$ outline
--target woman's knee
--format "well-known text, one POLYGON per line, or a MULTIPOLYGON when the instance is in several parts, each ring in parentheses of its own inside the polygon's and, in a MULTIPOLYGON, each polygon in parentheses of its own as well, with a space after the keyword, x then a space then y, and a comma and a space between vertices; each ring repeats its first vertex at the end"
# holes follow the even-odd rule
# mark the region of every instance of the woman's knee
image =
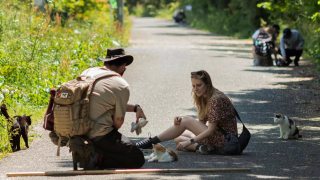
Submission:
POLYGON ((184 117, 183 117, 181 121, 182 124, 185 124, 190 122, 191 121, 195 121, 195 119, 188 116, 184 117))

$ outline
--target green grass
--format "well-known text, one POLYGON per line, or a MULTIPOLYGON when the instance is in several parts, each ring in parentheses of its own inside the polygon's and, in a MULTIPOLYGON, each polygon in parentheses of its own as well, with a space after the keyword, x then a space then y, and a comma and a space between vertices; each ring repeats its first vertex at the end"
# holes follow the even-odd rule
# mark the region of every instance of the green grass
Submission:
POLYGON ((165 5, 165 7, 158 9, 151 5, 144 6, 144 5, 138 3, 134 8, 133 6, 132 14, 133 16, 144 17, 155 17, 167 19, 172 19, 173 12, 179 7, 180 3, 178 2, 172 2, 170 3, 165 5))
MULTIPOLYGON (((49 98, 49 90, 53 87, 57 87, 63 83, 76 77, 84 70, 93 66, 103 66, 97 58, 106 56, 106 49, 115 46, 112 41, 116 41, 123 46, 128 45, 131 22, 127 20, 122 29, 117 27, 115 21, 111 27, 110 14, 108 5, 102 4, 100 10, 93 10, 89 13, 93 17, 88 17, 84 16, 81 20, 75 20, 71 17, 63 28, 61 25, 61 21, 57 15, 55 22, 51 20, 49 14, 40 13, 36 12, 31 5, 19 0, 2 0, 0 3, 0 103, 7 104, 10 116, 27 114, 32 116, 33 124, 36 124, 39 120, 43 118, 49 98)), ((0 157, 7 154, 11 151, 6 128, 7 126, 6 120, 0 115, 0 157)), ((30 139, 37 136, 31 133, 30 139)))
MULTIPOLYGON (((34 141, 36 137, 39 137, 39 135, 35 133, 32 133, 32 128, 33 130, 34 126, 38 123, 40 118, 43 118, 46 109, 45 107, 31 106, 26 106, 29 108, 27 109, 24 107, 16 105, 8 107, 8 114, 12 117, 15 115, 21 115, 21 116, 25 114, 27 115, 31 115, 32 124, 29 128, 29 132, 31 131, 29 134, 28 142, 29 140, 29 147, 31 143, 33 141, 34 141)), ((0 116, 0 159, 1 161, 2 157, 7 156, 11 151, 11 149, 7 132, 7 120, 2 116, 0 116)), ((22 149, 25 148, 25 144, 22 138, 21 138, 20 142, 20 146, 22 149)))

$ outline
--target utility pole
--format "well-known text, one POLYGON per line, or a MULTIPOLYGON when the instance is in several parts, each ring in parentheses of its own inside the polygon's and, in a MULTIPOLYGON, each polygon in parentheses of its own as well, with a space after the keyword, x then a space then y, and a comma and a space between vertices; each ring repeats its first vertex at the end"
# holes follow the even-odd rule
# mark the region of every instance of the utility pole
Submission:
POLYGON ((124 1, 122 0, 117 0, 118 9, 117 10, 117 14, 118 20, 120 24, 120 28, 121 27, 123 26, 124 18, 124 1))
POLYGON ((112 0, 109 0, 110 6, 110 17, 111 25, 111 29, 113 29, 113 19, 112 6, 112 0))

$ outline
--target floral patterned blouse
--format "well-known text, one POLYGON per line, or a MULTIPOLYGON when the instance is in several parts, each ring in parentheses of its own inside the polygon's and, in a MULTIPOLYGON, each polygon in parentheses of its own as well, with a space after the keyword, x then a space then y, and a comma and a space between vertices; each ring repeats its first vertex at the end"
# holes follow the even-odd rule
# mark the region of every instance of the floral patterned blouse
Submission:
MULTIPOLYGON (((219 99, 215 99, 214 97, 211 97, 208 108, 210 108, 209 110, 209 114, 207 118, 200 121, 203 121, 211 123, 217 121, 217 124, 222 128, 228 133, 233 135, 238 134, 237 128, 237 124, 234 107, 233 106, 231 101, 226 95, 222 94, 220 96, 219 94, 219 99)), ((223 148, 225 139, 224 135, 220 132, 219 128, 217 126, 217 128, 212 135, 207 138, 200 141, 197 143, 206 145, 212 150, 219 150, 223 148)))

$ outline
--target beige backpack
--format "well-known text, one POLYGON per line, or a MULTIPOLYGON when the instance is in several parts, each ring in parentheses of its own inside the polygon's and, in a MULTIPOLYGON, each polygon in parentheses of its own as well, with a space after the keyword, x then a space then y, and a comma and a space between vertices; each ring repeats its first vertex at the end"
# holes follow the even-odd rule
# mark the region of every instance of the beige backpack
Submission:
MULTIPOLYGON (((90 107, 89 106, 89 97, 92 91, 95 81, 101 78, 112 76, 121 76, 115 72, 108 70, 108 71, 103 68, 98 68, 98 74, 94 76, 87 76, 83 75, 78 77, 75 79, 62 84, 57 90, 54 99, 54 130, 58 137, 59 137, 58 144, 57 156, 61 155, 60 154, 61 138, 70 138, 76 135, 87 135, 93 126, 94 121, 89 118, 90 107)), ((101 115, 96 119, 98 119, 106 115, 110 111, 106 111, 101 115)))

